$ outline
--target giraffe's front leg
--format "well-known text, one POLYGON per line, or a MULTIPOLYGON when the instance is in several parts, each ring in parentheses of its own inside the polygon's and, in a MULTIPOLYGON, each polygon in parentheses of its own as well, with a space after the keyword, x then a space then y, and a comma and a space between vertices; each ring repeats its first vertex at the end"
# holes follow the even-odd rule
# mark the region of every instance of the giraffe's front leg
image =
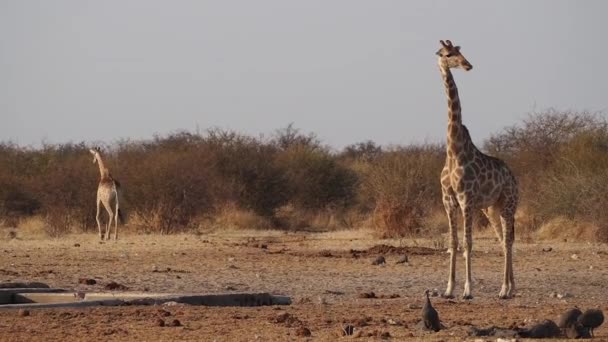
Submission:
POLYGON ((446 191, 445 192, 443 200, 449 223, 449 247, 448 252, 450 255, 450 264, 448 280, 446 291, 442 296, 445 298, 454 298, 453 294, 455 282, 456 260, 456 252, 458 247, 457 226, 457 219, 458 205, 454 197, 446 191))
POLYGON ((472 247, 472 236, 473 214, 471 206, 465 206, 465 209, 463 210, 464 222, 464 234, 463 241, 464 247, 465 269, 466 277, 465 279, 464 290, 462 298, 467 300, 473 298, 471 289, 472 285, 471 255, 472 247))
POLYGON ((97 203, 96 220, 98 228, 99 234, 100 239, 103 240, 103 234, 101 229, 100 214, 100 205, 101 203, 98 199, 97 203))

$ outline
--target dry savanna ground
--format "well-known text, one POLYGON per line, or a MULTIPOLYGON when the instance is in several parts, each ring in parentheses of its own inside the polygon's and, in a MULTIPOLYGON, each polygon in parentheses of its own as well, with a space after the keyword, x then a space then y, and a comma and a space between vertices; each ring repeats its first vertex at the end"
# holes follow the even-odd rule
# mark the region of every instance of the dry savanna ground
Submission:
MULTIPOLYGON (((448 256, 438 239, 377 240, 366 229, 327 233, 287 233, 272 231, 227 231, 196 235, 122 235, 119 240, 100 243, 94 234, 72 235, 59 239, 8 239, 0 241, 0 281, 40 281, 56 287, 88 291, 103 291, 106 284, 114 280, 134 291, 189 293, 263 292, 290 296, 294 300, 291 306, 261 307, 144 306, 40 309, 23 318, 17 311, 0 310, 0 339, 13 341, 50 340, 202 340, 206 341, 367 340, 465 340, 470 325, 507 327, 522 326, 547 318, 555 320, 562 311, 575 305, 584 309, 594 307, 607 311, 608 248, 605 244, 575 243, 560 241, 518 241, 515 245, 515 269, 517 296, 509 301, 496 299, 501 283, 503 260, 497 243, 488 232, 476 233, 473 258, 474 300, 431 298, 446 328, 436 334, 417 329, 424 289, 445 289, 448 256), (353 336, 341 337, 341 327, 348 323, 356 328, 353 336), (380 254, 387 258, 384 265, 371 265, 380 254), (96 279, 96 285, 79 284, 79 278, 96 279), (408 263, 395 263, 404 255, 408 255, 408 263), (164 320, 168 326, 160 327, 158 319, 164 320), (177 318, 181 326, 169 326, 177 318), (372 292, 376 298, 363 298, 372 292)), ((458 257, 457 292, 462 291, 463 259, 458 257)), ((608 340, 608 329, 605 325, 596 330, 596 340, 608 340)))

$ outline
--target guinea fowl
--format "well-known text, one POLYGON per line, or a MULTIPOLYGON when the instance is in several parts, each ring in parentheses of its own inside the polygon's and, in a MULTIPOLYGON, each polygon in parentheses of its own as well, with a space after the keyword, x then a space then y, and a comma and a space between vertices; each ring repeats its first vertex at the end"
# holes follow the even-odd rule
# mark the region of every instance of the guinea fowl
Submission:
POLYGON ((604 321, 604 316, 602 311, 597 309, 587 309, 583 314, 579 316, 577 321, 584 327, 589 329, 591 337, 593 337, 593 330, 601 325, 604 321))
POLYGON ((549 320, 544 320, 544 321, 531 327, 532 328, 522 329, 517 332, 520 337, 529 338, 552 338, 560 336, 561 332, 559 328, 553 321, 549 320))
POLYGON ((573 308, 563 313, 560 317, 558 323, 559 328, 563 329, 567 329, 568 328, 572 325, 577 322, 578 317, 582 314, 581 310, 577 308, 573 308))
POLYGON ((438 313, 431 304, 429 297, 429 289, 425 290, 426 301, 422 309, 422 315, 424 326, 427 329, 437 332, 440 330, 441 326, 438 313))

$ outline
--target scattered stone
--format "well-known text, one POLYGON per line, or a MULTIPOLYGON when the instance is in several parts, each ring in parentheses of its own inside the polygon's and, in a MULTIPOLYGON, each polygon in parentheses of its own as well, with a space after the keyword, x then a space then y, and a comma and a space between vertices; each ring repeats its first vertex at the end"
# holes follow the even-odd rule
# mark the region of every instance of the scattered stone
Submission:
POLYGON ((557 292, 551 292, 549 295, 550 298, 556 298, 558 296, 557 292))
POLYGON ((165 321, 163 319, 159 318, 157 318, 155 322, 155 325, 160 327, 164 327, 165 325, 165 321))
POLYGON ((372 262, 372 265, 381 265, 386 263, 384 256, 380 255, 372 262))
POLYGON ((355 328, 354 330, 354 326, 350 325, 346 325, 342 327, 342 332, 343 332, 342 336, 349 336, 353 335, 355 328))
POLYGON ((557 294, 557 298, 560 299, 569 298, 573 297, 573 295, 567 292, 563 292, 565 293, 561 293, 557 294))
POLYGON ((325 294, 340 295, 344 295, 345 293, 341 291, 329 290, 325 290, 324 292, 325 294))
POLYGON ((170 316, 171 314, 170 312, 163 309, 160 309, 158 310, 159 316, 164 317, 170 316))
POLYGON ((310 330, 308 328, 304 327, 300 327, 295 331, 296 336, 308 337, 312 335, 310 330))
POLYGON ((417 309, 421 309, 422 307, 421 305, 413 303, 411 303, 408 305, 408 309, 416 310, 417 309))
POLYGON ((94 279, 86 278, 79 278, 78 282, 81 284, 90 285, 94 285, 98 282, 94 279))
POLYGON ((116 282, 113 281, 107 284, 106 284, 104 288, 107 290, 122 290, 120 291, 128 290, 128 287, 125 286, 116 282))
POLYGON ((312 303, 312 299, 309 297, 302 297, 295 301, 299 304, 307 304, 312 303))
POLYGON ((326 305, 327 303, 326 299, 324 297, 320 296, 318 296, 318 303, 322 305, 326 305))
POLYGON ((360 298, 377 298, 374 292, 370 291, 370 292, 361 293, 357 296, 360 298))
POLYGON ((438 297, 440 293, 439 294, 439 290, 435 288, 436 289, 431 290, 430 294, 432 298, 433 297, 438 297))
POLYGON ((177 319, 176 319, 172 320, 172 321, 170 325, 174 327, 178 327, 181 326, 181 322, 177 319))
POLYGON ((570 258, 573 260, 578 260, 579 258, 578 254, 574 253, 576 254, 572 254, 570 258))
POLYGON ((267 249, 268 248, 267 244, 261 244, 260 247, 262 249, 267 249))
POLYGON ((500 328, 495 326, 491 326, 487 328, 479 328, 471 326, 468 331, 469 336, 480 337, 486 337, 490 336, 497 337, 497 341, 507 337, 508 341, 514 341, 513 337, 516 337, 517 333, 514 329, 508 328, 500 328))
POLYGON ((26 309, 19 309, 18 314, 18 316, 23 317, 30 316, 30 311, 26 309))
POLYGON ((285 312, 271 319, 272 322, 277 323, 285 324, 285 326, 290 327, 296 325, 301 325, 302 323, 298 318, 286 312, 285 312))
POLYGON ((400 298, 400 295, 398 294, 391 294, 389 295, 382 295, 378 296, 378 298, 385 299, 391 299, 400 298))
POLYGON ((75 247, 79 247, 82 246, 78 243, 75 243, 74 246, 75 247))
POLYGON ((546 252, 550 252, 552 251, 552 247, 546 247, 541 249, 543 250, 541 251, 546 252))
POLYGON ((399 320, 395 320, 391 318, 389 318, 389 319, 385 321, 390 325, 402 325, 402 322, 399 320))
POLYGON ((396 264, 408 263, 408 256, 406 255, 402 255, 396 262, 396 264))
POLYGON ((332 257, 333 255, 330 251, 326 250, 323 250, 319 252, 319 255, 322 257, 332 257))
POLYGON ((168 301, 161 304, 164 306, 175 306, 184 305, 186 304, 175 302, 177 301, 168 301))
POLYGON ((391 336, 389 332, 384 332, 380 334, 380 338, 383 339, 389 339, 391 336))

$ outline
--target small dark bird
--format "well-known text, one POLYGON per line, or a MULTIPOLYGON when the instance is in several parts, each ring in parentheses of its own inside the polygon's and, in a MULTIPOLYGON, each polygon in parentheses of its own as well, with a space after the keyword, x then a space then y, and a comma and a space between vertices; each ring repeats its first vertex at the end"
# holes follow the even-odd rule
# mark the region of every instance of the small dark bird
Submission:
POLYGON ((560 317, 558 323, 559 328, 564 329, 566 329, 573 325, 573 324, 577 322, 578 317, 582 314, 581 310, 577 308, 573 308, 563 313, 560 317))
POLYGON ((441 329, 441 326, 438 313, 432 306, 429 297, 429 289, 425 290, 426 301, 422 309, 422 317, 425 328, 437 332, 441 329))
POLYGON ((579 316, 577 321, 584 327, 589 329, 591 337, 593 337, 593 330, 601 325, 604 321, 604 316, 602 311, 597 309, 587 309, 583 314, 579 316))
POLYGON ((549 320, 544 320, 544 321, 529 328, 518 331, 518 336, 526 338, 549 338, 561 336, 561 332, 559 328, 553 321, 549 320))
POLYGON ((584 339, 591 338, 591 334, 590 333, 589 328, 583 327, 580 323, 576 322, 573 323, 566 328, 564 330, 564 335, 569 338, 572 339, 584 339))

